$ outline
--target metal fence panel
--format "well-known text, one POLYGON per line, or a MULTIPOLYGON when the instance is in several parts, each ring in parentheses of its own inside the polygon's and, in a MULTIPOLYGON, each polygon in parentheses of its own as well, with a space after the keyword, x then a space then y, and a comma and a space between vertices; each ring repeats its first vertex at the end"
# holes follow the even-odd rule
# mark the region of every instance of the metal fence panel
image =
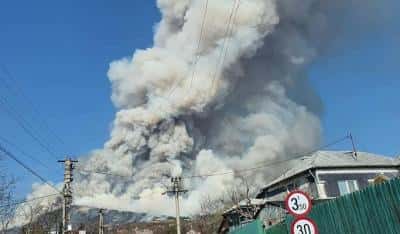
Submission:
MULTIPOLYGON (((371 186, 361 191, 358 191, 318 205, 314 207, 309 217, 315 221, 321 234, 335 234, 340 233, 363 234, 400 234, 400 179, 394 179, 383 184, 371 186)), ((286 220, 287 230, 290 230, 290 225, 294 218, 289 216, 286 220)))
POLYGON ((288 234, 287 228, 285 223, 283 222, 284 223, 280 223, 273 226, 265 231, 265 234, 288 234))
POLYGON ((255 234, 264 234, 264 230, 263 225, 261 221, 257 219, 257 220, 254 221, 245 225, 237 227, 233 230, 228 233, 232 234, 250 234, 248 233, 255 234))
MULTIPOLYGON (((359 234, 400 234, 400 179, 394 179, 385 183, 377 185, 371 186, 361 191, 355 192, 324 203, 315 206, 309 216, 309 217, 315 221, 321 234, 336 234, 340 233, 359 234)), ((265 231, 266 234, 289 234, 290 226, 293 221, 293 217, 288 216, 285 221, 286 225, 282 224, 276 225, 265 231)), ((253 232, 245 226, 240 229, 242 231, 234 234, 257 233, 263 232, 253 232)))

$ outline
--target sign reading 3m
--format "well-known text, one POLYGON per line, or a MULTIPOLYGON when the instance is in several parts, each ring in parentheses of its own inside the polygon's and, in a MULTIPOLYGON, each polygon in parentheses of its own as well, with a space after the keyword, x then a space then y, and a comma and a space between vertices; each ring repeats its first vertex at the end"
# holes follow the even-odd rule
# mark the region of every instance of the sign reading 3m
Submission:
POLYGON ((288 212, 296 217, 301 217, 306 216, 310 212, 312 207, 312 203, 310 197, 305 193, 301 191, 294 191, 290 193, 286 197, 285 201, 285 205, 288 212))

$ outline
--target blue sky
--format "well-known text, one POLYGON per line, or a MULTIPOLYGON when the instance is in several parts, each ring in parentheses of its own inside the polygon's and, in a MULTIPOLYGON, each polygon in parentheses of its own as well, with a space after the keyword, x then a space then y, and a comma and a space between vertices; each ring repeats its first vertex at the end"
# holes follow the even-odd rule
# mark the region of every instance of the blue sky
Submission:
MULTIPOLYGON (((66 154, 75 156, 85 154, 94 149, 101 147, 108 137, 115 110, 110 101, 110 84, 106 75, 109 63, 113 60, 132 54, 136 48, 145 48, 151 46, 154 25, 160 17, 153 1, 111 0, 29 1, 14 0, 2 3, 0 10, 0 65, 6 68, 16 81, 12 83, 16 90, 7 88, 1 79, 5 74, 0 70, 0 96, 5 97, 8 105, 33 125, 44 140, 61 159, 66 154), (54 132, 65 140, 65 145, 59 142, 38 119, 44 119, 54 132), (28 103, 20 94, 22 90, 29 98, 28 103)), ((351 131, 354 135, 358 149, 392 156, 400 153, 399 137, 400 127, 399 89, 400 85, 399 72, 400 52, 398 46, 400 39, 400 23, 389 20, 384 27, 374 30, 360 32, 355 38, 353 32, 349 32, 335 41, 334 46, 326 55, 312 65, 309 72, 312 83, 320 95, 324 103, 323 125, 324 129, 324 140, 328 141, 339 137, 351 131)), ((30 154, 51 165, 55 169, 49 170, 21 154, 16 154, 51 181, 59 181, 62 176, 62 171, 55 161, 54 157, 43 151, 40 146, 19 128, 13 119, 9 117, 0 104, 0 136, 8 139, 30 154)), ((21 197, 30 190, 31 183, 37 180, 19 166, 7 159, 3 164, 20 179, 17 191, 21 197)), ((351 146, 347 143, 338 146, 338 148, 347 148, 351 146)))

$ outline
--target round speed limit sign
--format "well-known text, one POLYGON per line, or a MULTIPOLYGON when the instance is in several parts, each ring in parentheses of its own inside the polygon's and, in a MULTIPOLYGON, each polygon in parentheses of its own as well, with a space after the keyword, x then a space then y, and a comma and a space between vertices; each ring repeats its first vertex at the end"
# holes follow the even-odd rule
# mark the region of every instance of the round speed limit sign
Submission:
POLYGON ((307 218, 298 218, 292 223, 291 230, 291 234, 318 234, 318 230, 315 223, 311 219, 307 218))
POLYGON ((285 206, 289 213, 297 217, 306 216, 311 210, 312 205, 310 197, 305 193, 301 191, 294 191, 290 193, 286 196, 285 202, 285 206))

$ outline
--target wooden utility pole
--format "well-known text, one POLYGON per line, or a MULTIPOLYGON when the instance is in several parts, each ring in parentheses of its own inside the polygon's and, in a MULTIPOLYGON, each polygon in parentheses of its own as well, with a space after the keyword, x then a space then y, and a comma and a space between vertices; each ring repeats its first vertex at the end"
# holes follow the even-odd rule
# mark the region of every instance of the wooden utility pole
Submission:
POLYGON ((175 197, 176 213, 176 218, 177 234, 181 234, 180 215, 180 209, 179 198, 181 193, 184 193, 188 191, 183 189, 183 185, 182 178, 180 177, 172 177, 171 180, 171 187, 169 191, 167 191, 167 193, 174 196, 175 197))
POLYGON ((99 234, 104 234, 104 209, 100 209, 99 212, 99 234))
POLYGON ((72 160, 71 158, 67 158, 64 160, 58 160, 58 162, 60 162, 64 163, 64 185, 62 193, 63 195, 63 203, 62 214, 63 218, 62 229, 63 234, 65 234, 69 232, 71 228, 70 219, 70 210, 72 202, 72 187, 73 175, 74 163, 75 163, 79 162, 76 160, 72 160))

